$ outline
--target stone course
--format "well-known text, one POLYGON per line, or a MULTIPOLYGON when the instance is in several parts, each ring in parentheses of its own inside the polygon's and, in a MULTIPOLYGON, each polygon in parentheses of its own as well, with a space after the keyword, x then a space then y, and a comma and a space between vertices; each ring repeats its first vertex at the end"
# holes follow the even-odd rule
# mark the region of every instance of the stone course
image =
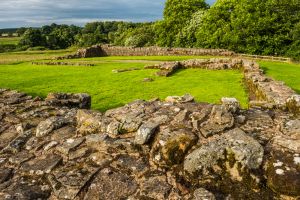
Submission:
MULTIPOLYGON (((137 100, 122 107, 109 110, 104 113, 89 110, 90 98, 87 94, 50 94, 45 101, 40 98, 34 98, 13 90, 0 89, 0 199, 20 199, 24 200, 45 199, 55 200, 62 199, 88 200, 93 199, 168 199, 172 200, 207 199, 287 199, 296 200, 300 195, 300 117, 286 111, 262 108, 241 109, 235 98, 223 98, 220 105, 193 102, 193 97, 187 94, 181 97, 171 96, 164 101, 158 100, 145 101, 137 100)), ((256 67, 250 63, 243 68, 256 67)), ((241 65, 240 61, 235 64, 241 65)))

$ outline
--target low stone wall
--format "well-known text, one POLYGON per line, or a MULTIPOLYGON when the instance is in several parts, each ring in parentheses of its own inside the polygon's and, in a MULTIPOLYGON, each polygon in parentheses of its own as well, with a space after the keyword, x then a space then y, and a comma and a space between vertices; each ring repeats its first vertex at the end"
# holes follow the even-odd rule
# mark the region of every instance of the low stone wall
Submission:
POLYGON ((48 61, 46 62, 32 62, 32 65, 48 65, 63 66, 95 66, 95 64, 86 63, 82 63, 68 62, 60 62, 48 61))
POLYGON ((0 199, 74 199, 78 200, 97 199, 109 200, 114 199, 170 199, 174 200, 187 199, 283 199, 296 200, 300 195, 300 119, 282 111, 267 111, 260 109, 241 110, 236 100, 231 98, 223 98, 220 105, 193 102, 193 97, 187 95, 180 97, 168 97, 166 101, 154 100, 149 102, 138 100, 122 107, 110 110, 104 113, 78 108, 89 108, 91 99, 87 94, 49 94, 45 102, 40 98, 34 98, 15 91, 0 89, 0 199))
POLYGON ((56 58, 59 59, 84 58, 94 57, 111 56, 174 56, 178 55, 195 56, 232 56, 236 54, 232 51, 221 49, 208 49, 186 48, 173 48, 151 47, 124 47, 120 46, 102 45, 96 45, 91 47, 77 50, 79 51, 75 54, 56 58))
POLYGON ((257 62, 243 59, 223 59, 196 59, 184 61, 176 62, 165 62, 160 64, 145 66, 146 69, 161 69, 157 73, 157 75, 162 76, 169 76, 177 70, 181 68, 185 69, 192 68, 198 68, 212 70, 220 70, 237 69, 243 71, 245 80, 247 86, 251 96, 255 97, 255 101, 250 102, 250 105, 255 106, 264 106, 270 108, 276 108, 285 110, 288 109, 294 113, 299 113, 300 107, 300 97, 297 93, 280 81, 276 81, 266 76, 260 68, 257 62))

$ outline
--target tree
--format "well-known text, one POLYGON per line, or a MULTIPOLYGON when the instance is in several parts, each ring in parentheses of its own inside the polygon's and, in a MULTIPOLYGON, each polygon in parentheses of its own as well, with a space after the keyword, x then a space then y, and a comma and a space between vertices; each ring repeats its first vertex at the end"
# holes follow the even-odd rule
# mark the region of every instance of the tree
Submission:
POLYGON ((243 52, 253 54, 278 55, 284 55, 286 52, 288 47, 294 43, 292 35, 292 30, 294 30, 294 26, 299 22, 299 11, 300 9, 298 0, 263 0, 218 0, 203 16, 201 25, 197 32, 197 42, 196 46, 208 48, 227 48, 239 52, 243 52), (294 11, 298 9, 298 14, 294 11))
POLYGON ((25 31, 25 32, 19 43, 19 45, 24 46, 32 47, 41 46, 45 46, 46 42, 45 43, 45 38, 42 34, 40 30, 31 28, 30 28, 25 31))
POLYGON ((162 21, 157 22, 156 26, 157 32, 157 43, 162 46, 169 46, 171 47, 176 45, 175 41, 178 34, 180 35, 183 28, 189 21, 194 13, 200 10, 204 10, 208 8, 209 6, 205 2, 205 0, 167 0, 165 6, 164 13, 164 17, 162 21))

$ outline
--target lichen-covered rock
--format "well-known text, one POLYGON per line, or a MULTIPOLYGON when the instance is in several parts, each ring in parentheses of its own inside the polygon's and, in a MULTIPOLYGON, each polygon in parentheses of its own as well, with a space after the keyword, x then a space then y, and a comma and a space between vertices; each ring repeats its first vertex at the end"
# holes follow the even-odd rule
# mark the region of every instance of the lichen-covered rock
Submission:
POLYGON ((227 110, 230 112, 235 113, 238 111, 239 111, 240 107, 240 105, 239 101, 235 98, 227 98, 223 97, 221 100, 222 104, 226 109, 227 110))
POLYGON ((271 152, 270 156, 267 161, 265 168, 266 168, 266 174, 269 187, 276 192, 280 194, 283 194, 291 196, 300 196, 300 132, 293 134, 289 136, 288 135, 276 136, 269 145, 268 147, 271 152))
POLYGON ((194 101, 194 97, 189 94, 186 94, 182 96, 168 96, 165 100, 166 102, 175 103, 183 103, 192 102, 194 101))
POLYGON ((295 95, 291 96, 288 100, 287 98, 287 106, 290 111, 296 114, 300 114, 300 95, 295 95))
POLYGON ((138 186, 134 178, 127 175, 114 170, 111 168, 103 168, 95 178, 86 194, 84 200, 88 200, 108 199, 113 200, 126 199, 132 195, 137 191, 138 187, 138 186))
POLYGON ((44 174, 49 173, 62 161, 62 157, 58 155, 52 154, 54 155, 50 154, 48 155, 44 155, 40 157, 29 161, 23 164, 21 168, 25 173, 41 175, 44 174))
POLYGON ((69 122, 66 118, 62 117, 50 117, 44 121, 40 122, 36 130, 36 137, 43 137, 49 134, 53 131, 60 128, 69 123, 69 122))
POLYGON ((152 148, 151 155, 154 162, 159 164, 160 165, 165 165, 165 164, 169 165, 180 164, 184 158, 185 155, 190 148, 196 143, 197 139, 197 138, 190 130, 186 129, 172 130, 168 129, 164 129, 159 132, 155 142, 152 148))
POLYGON ((227 111, 225 107, 223 106, 215 105, 212 109, 209 119, 201 124, 200 133, 205 137, 209 137, 219 133, 227 129, 230 129, 234 124, 234 118, 231 112, 227 111))
POLYGON ((155 132, 158 127, 158 124, 151 122, 147 122, 143 124, 142 124, 138 130, 135 136, 135 142, 142 145, 148 143, 151 138, 155 132))
POLYGON ((83 94, 79 94, 61 93, 50 93, 45 100, 49 105, 60 106, 64 106, 68 107, 73 108, 73 107, 83 109, 90 109, 91 103, 91 96, 90 96, 87 94, 81 93, 83 94))
POLYGON ((167 199, 171 189, 171 185, 168 184, 165 176, 154 176, 146 179, 141 183, 141 189, 140 196, 145 198, 160 199, 167 199))
POLYGON ((208 143, 203 145, 199 148, 195 150, 186 157, 184 163, 184 170, 190 174, 194 174, 200 171, 206 171, 212 169, 216 165, 217 165, 219 160, 227 160, 226 154, 232 154, 235 160, 240 163, 244 167, 251 169, 256 169, 260 167, 262 163, 263 159, 264 151, 262 146, 256 141, 252 138, 248 136, 242 131, 239 129, 234 129, 214 139, 208 143))
POLYGON ((78 110, 77 113, 76 117, 77 121, 77 133, 84 135, 88 134, 92 134, 101 132, 102 122, 102 117, 100 113, 90 111, 86 110, 78 110))
POLYGON ((214 200, 216 199, 214 195, 210 192, 203 188, 198 188, 200 189, 196 189, 194 192, 194 196, 193 200, 214 200))
MULTIPOLYGON (((39 98, 34 99, 18 92, 0 89, 0 199, 87 199, 194 199, 295 199, 299 196, 300 128, 300 118, 286 111, 255 109, 244 110, 224 100, 223 105, 214 105, 205 103, 187 102, 189 98, 185 97, 183 101, 163 102, 155 99, 148 102, 137 100, 122 107, 110 110, 102 114, 96 111, 81 110, 47 103, 39 98)), ((240 67, 242 62, 225 60, 214 69, 224 68, 233 69, 240 67)), ((247 70, 258 69, 253 63, 249 63, 247 70)), ((208 62, 205 66, 212 65, 208 62)))

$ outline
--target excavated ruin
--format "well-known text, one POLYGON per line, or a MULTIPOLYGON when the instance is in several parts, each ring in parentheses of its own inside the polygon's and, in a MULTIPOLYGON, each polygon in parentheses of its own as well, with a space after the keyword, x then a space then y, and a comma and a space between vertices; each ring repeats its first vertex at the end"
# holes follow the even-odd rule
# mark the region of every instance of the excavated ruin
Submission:
POLYGON ((164 101, 155 100, 147 101, 138 100, 123 107, 110 110, 105 113, 89 110, 91 98, 85 94, 50 94, 45 101, 12 90, 0 90, 0 199, 152 199, 297 199, 300 194, 300 118, 288 112, 276 110, 251 109, 247 110, 240 109, 237 100, 224 97, 220 105, 193 102, 193 98, 189 94, 182 97, 169 97, 164 101))
POLYGON ((29 200, 36 199, 70 199, 83 200, 104 199, 111 200, 128 199, 133 200, 148 199, 169 200, 190 199, 196 200, 233 199, 278 199, 295 200, 300 198, 300 96, 283 84, 266 77, 255 62, 233 59, 213 59, 211 60, 194 60, 172 63, 164 63, 150 67, 173 73, 179 68, 190 68, 195 67, 218 70, 225 69, 240 69, 244 74, 249 90, 261 104, 247 109, 240 108, 238 100, 231 98, 222 98, 219 105, 194 102, 194 98, 190 95, 168 97, 163 101, 156 99, 148 101, 138 100, 119 108, 109 110, 104 113, 90 110, 91 98, 88 94, 65 94, 61 93, 49 94, 45 100, 38 97, 33 98, 17 91, 0 89, 0 199, 10 200, 15 199, 29 200))

